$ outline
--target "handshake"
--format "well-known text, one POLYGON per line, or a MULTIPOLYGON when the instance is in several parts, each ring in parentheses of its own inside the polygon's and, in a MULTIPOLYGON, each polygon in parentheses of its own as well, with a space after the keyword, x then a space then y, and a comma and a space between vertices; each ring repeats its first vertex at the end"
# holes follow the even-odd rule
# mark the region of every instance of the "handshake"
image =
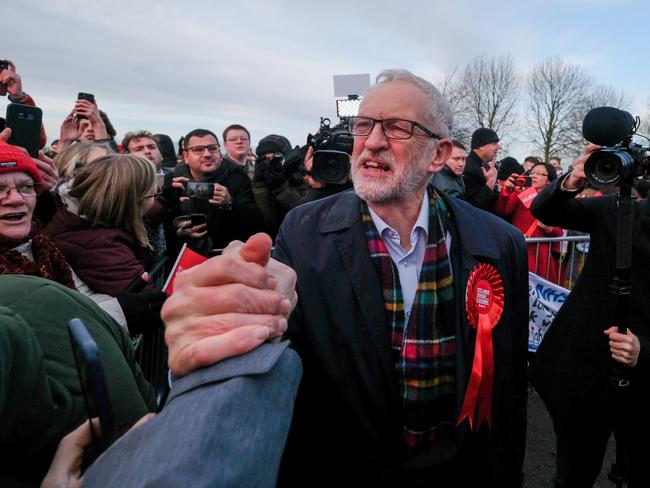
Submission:
POLYGON ((272 241, 267 234, 254 234, 244 245, 239 241, 232 241, 222 254, 179 274, 175 281, 173 294, 165 303, 162 310, 162 318, 166 325, 166 339, 169 349, 169 366, 174 375, 183 376, 196 369, 213 364, 226 358, 243 354, 253 349, 269 339, 279 339, 287 329, 287 318, 297 303, 296 284, 296 274, 290 267, 270 258, 272 241))

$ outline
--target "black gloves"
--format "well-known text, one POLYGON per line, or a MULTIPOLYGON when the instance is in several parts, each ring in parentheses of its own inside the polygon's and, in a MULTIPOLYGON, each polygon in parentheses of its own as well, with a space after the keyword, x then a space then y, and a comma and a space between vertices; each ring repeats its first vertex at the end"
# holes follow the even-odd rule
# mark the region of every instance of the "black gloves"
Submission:
POLYGON ((254 181, 263 182, 270 188, 281 185, 287 179, 283 171, 277 172, 278 171, 272 172, 270 166, 271 160, 266 157, 261 157, 256 163, 254 169, 254 181))
POLYGON ((147 291, 141 291, 147 283, 140 277, 133 281, 121 294, 116 297, 121 307, 127 322, 128 329, 131 336, 144 333, 148 333, 156 331, 162 324, 162 320, 160 315, 161 309, 167 297, 165 293, 158 289, 147 291))

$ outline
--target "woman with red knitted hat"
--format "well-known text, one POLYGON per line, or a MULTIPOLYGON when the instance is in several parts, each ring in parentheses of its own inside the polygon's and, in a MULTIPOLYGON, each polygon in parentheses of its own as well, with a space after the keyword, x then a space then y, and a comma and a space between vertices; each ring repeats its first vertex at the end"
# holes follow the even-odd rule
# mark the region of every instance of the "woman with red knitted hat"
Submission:
POLYGON ((61 253, 54 245, 40 230, 39 224, 32 219, 41 180, 41 173, 31 158, 19 148, 0 142, 0 274, 23 274, 43 277, 58 282, 75 289, 70 268, 61 253))
MULTIPOLYGON (((154 320, 156 312, 162 305, 165 295, 158 290, 147 292, 128 288, 117 294, 112 294, 91 288, 84 279, 80 278, 70 266, 63 253, 42 230, 39 221, 33 217, 38 194, 41 190, 42 173, 35 161, 20 148, 4 143, 0 137, 0 274, 19 274, 36 276, 55 281, 86 295, 133 335, 158 327, 160 323, 159 317, 154 320)), ((0 136, 7 135, 3 132, 0 136)))

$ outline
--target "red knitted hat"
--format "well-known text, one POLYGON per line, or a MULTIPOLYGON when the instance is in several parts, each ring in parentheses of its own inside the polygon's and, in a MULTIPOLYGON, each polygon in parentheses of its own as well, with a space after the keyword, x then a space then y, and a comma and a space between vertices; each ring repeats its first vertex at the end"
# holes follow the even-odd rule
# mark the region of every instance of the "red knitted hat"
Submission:
POLYGON ((4 143, 0 143, 0 174, 12 172, 22 172, 27 174, 33 179, 34 183, 39 183, 41 180, 40 172, 30 157, 17 147, 4 143))

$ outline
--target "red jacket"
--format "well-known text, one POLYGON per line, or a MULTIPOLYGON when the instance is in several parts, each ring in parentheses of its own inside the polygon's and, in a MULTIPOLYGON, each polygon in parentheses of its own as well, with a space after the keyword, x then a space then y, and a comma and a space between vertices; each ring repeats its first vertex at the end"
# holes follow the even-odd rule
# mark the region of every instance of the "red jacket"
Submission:
MULTIPOLYGON (((559 237, 563 235, 563 230, 559 227, 552 227, 550 231, 543 230, 539 225, 533 226, 538 221, 531 212, 529 207, 537 193, 532 188, 520 191, 503 188, 499 195, 496 206, 496 213, 502 216, 510 216, 512 224, 528 237, 559 237)), ((559 263, 553 256, 551 250, 551 244, 528 244, 528 250, 529 270, 534 273, 554 283, 558 284, 558 275, 559 263)))

